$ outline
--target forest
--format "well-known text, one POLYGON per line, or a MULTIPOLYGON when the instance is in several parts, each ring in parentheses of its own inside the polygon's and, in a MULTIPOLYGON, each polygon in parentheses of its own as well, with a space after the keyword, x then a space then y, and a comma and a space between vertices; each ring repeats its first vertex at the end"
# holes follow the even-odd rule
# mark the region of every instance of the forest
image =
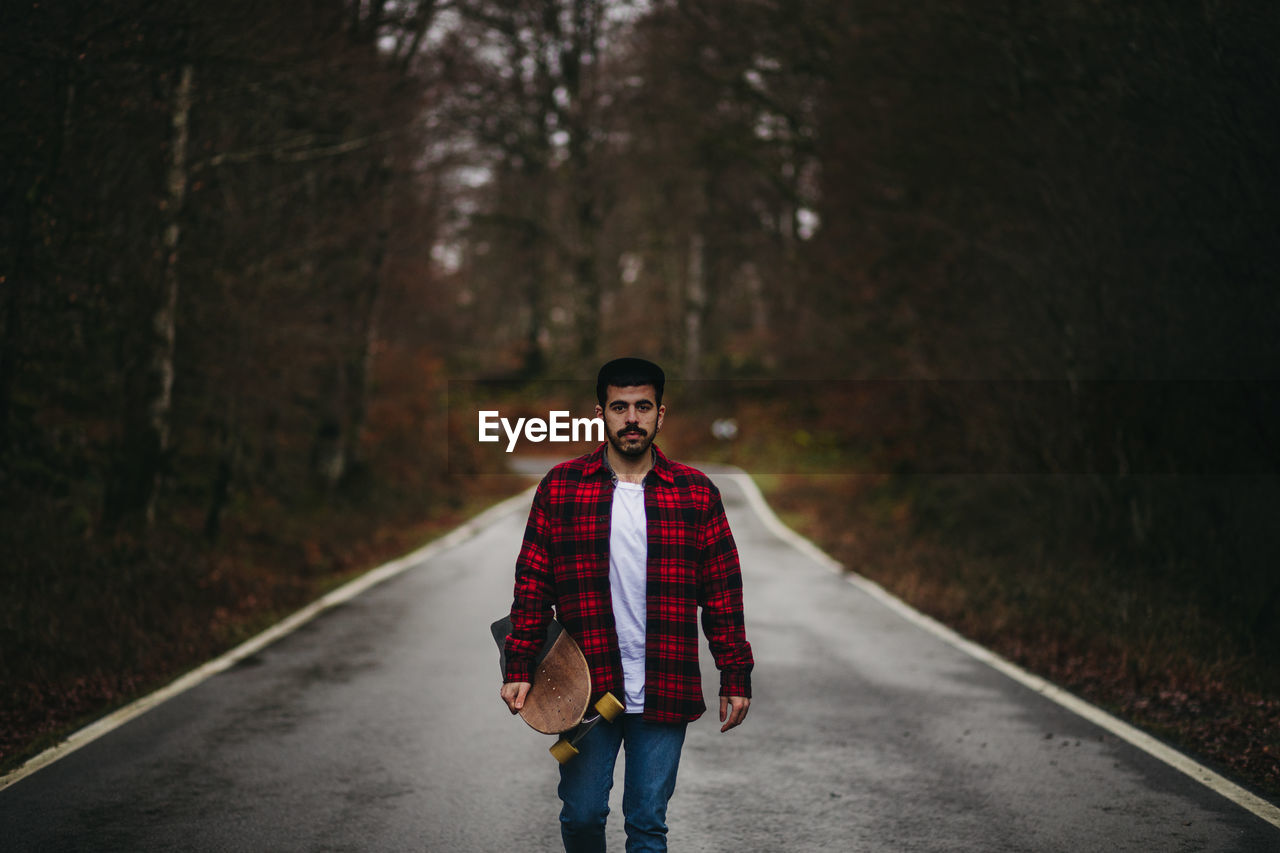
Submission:
POLYGON ((227 0, 16 0, 0 6, 0 767, 11 767, 69 730, 239 641, 342 580, 407 550, 524 483, 475 442, 475 396, 530 410, 593 404, 564 397, 610 356, 635 353, 659 360, 672 378, 670 449, 683 458, 732 461, 755 473, 790 521, 840 559, 936 617, 1273 795, 1280 790, 1280 539, 1274 519, 1280 507, 1280 111, 1280 6, 1270 3, 939 0, 227 0), (742 427, 736 442, 715 441, 706 424, 731 414, 742 427))

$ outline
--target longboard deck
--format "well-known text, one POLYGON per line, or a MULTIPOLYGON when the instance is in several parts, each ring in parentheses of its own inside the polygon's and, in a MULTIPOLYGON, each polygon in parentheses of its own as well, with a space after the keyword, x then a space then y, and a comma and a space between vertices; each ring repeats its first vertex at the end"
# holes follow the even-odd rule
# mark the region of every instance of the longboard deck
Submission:
MULTIPOLYGON (((573 728, 581 722, 586 712, 591 694, 590 675, 586 660, 573 638, 565 632, 557 621, 550 620, 547 637, 536 659, 532 683, 523 709, 518 713, 530 727, 545 734, 559 734, 573 728)), ((500 665, 505 675, 505 642, 511 630, 511 622, 509 616, 491 624, 491 632, 500 650, 500 665)))

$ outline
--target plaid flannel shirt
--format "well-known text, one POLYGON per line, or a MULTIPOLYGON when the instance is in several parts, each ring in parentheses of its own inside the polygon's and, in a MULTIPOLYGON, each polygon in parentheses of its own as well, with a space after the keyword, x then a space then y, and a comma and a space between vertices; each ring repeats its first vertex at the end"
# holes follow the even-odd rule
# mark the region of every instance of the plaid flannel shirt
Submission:
MULTIPOLYGON (((698 648, 698 613, 721 679, 720 695, 750 697, 753 656, 745 632, 738 555, 717 488, 702 472, 667 459, 654 445, 654 465, 644 481, 647 536, 646 721, 685 722, 697 719, 706 709, 702 693, 698 648)), ((515 592, 511 612, 513 628, 506 644, 506 682, 531 681, 535 657, 543 642, 553 606, 560 622, 581 647, 591 671, 593 704, 605 691, 623 698, 623 676, 609 582, 609 547, 614 478, 606 463, 603 444, 592 453, 557 465, 541 481, 534 497, 516 567, 515 592)))

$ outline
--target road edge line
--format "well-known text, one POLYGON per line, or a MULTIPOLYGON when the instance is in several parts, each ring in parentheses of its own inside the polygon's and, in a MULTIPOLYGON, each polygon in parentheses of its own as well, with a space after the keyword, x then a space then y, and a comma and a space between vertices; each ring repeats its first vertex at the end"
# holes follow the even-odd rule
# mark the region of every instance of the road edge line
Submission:
POLYGON ((166 685, 73 732, 62 741, 34 756, 0 778, 0 792, 174 697, 193 688, 300 628, 322 613, 354 598, 366 591, 469 540, 489 524, 529 503, 536 488, 531 487, 488 508, 450 532, 409 553, 370 570, 335 589, 234 648, 188 672, 166 685))
POLYGON ((1249 791, 1154 737, 1039 676, 1035 675, 988 649, 961 636, 952 629, 912 607, 875 582, 848 569, 809 540, 785 524, 778 517, 749 473, 734 466, 725 466, 735 472, 728 475, 742 486, 751 507, 773 533, 785 542, 918 626, 923 628, 959 650, 988 665, 1017 682, 1103 729, 1235 803, 1266 822, 1280 828, 1280 807, 1249 791))

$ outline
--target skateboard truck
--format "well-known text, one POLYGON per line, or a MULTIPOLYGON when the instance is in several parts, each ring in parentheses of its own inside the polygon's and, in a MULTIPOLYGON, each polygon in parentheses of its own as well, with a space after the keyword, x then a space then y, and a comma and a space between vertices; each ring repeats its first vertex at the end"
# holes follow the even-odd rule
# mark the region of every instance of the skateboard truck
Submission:
POLYGON ((577 727, 563 734, 550 748, 550 753, 562 765, 580 753, 576 745, 602 720, 612 722, 626 709, 611 693, 605 693, 594 705, 596 715, 582 721, 577 727))

